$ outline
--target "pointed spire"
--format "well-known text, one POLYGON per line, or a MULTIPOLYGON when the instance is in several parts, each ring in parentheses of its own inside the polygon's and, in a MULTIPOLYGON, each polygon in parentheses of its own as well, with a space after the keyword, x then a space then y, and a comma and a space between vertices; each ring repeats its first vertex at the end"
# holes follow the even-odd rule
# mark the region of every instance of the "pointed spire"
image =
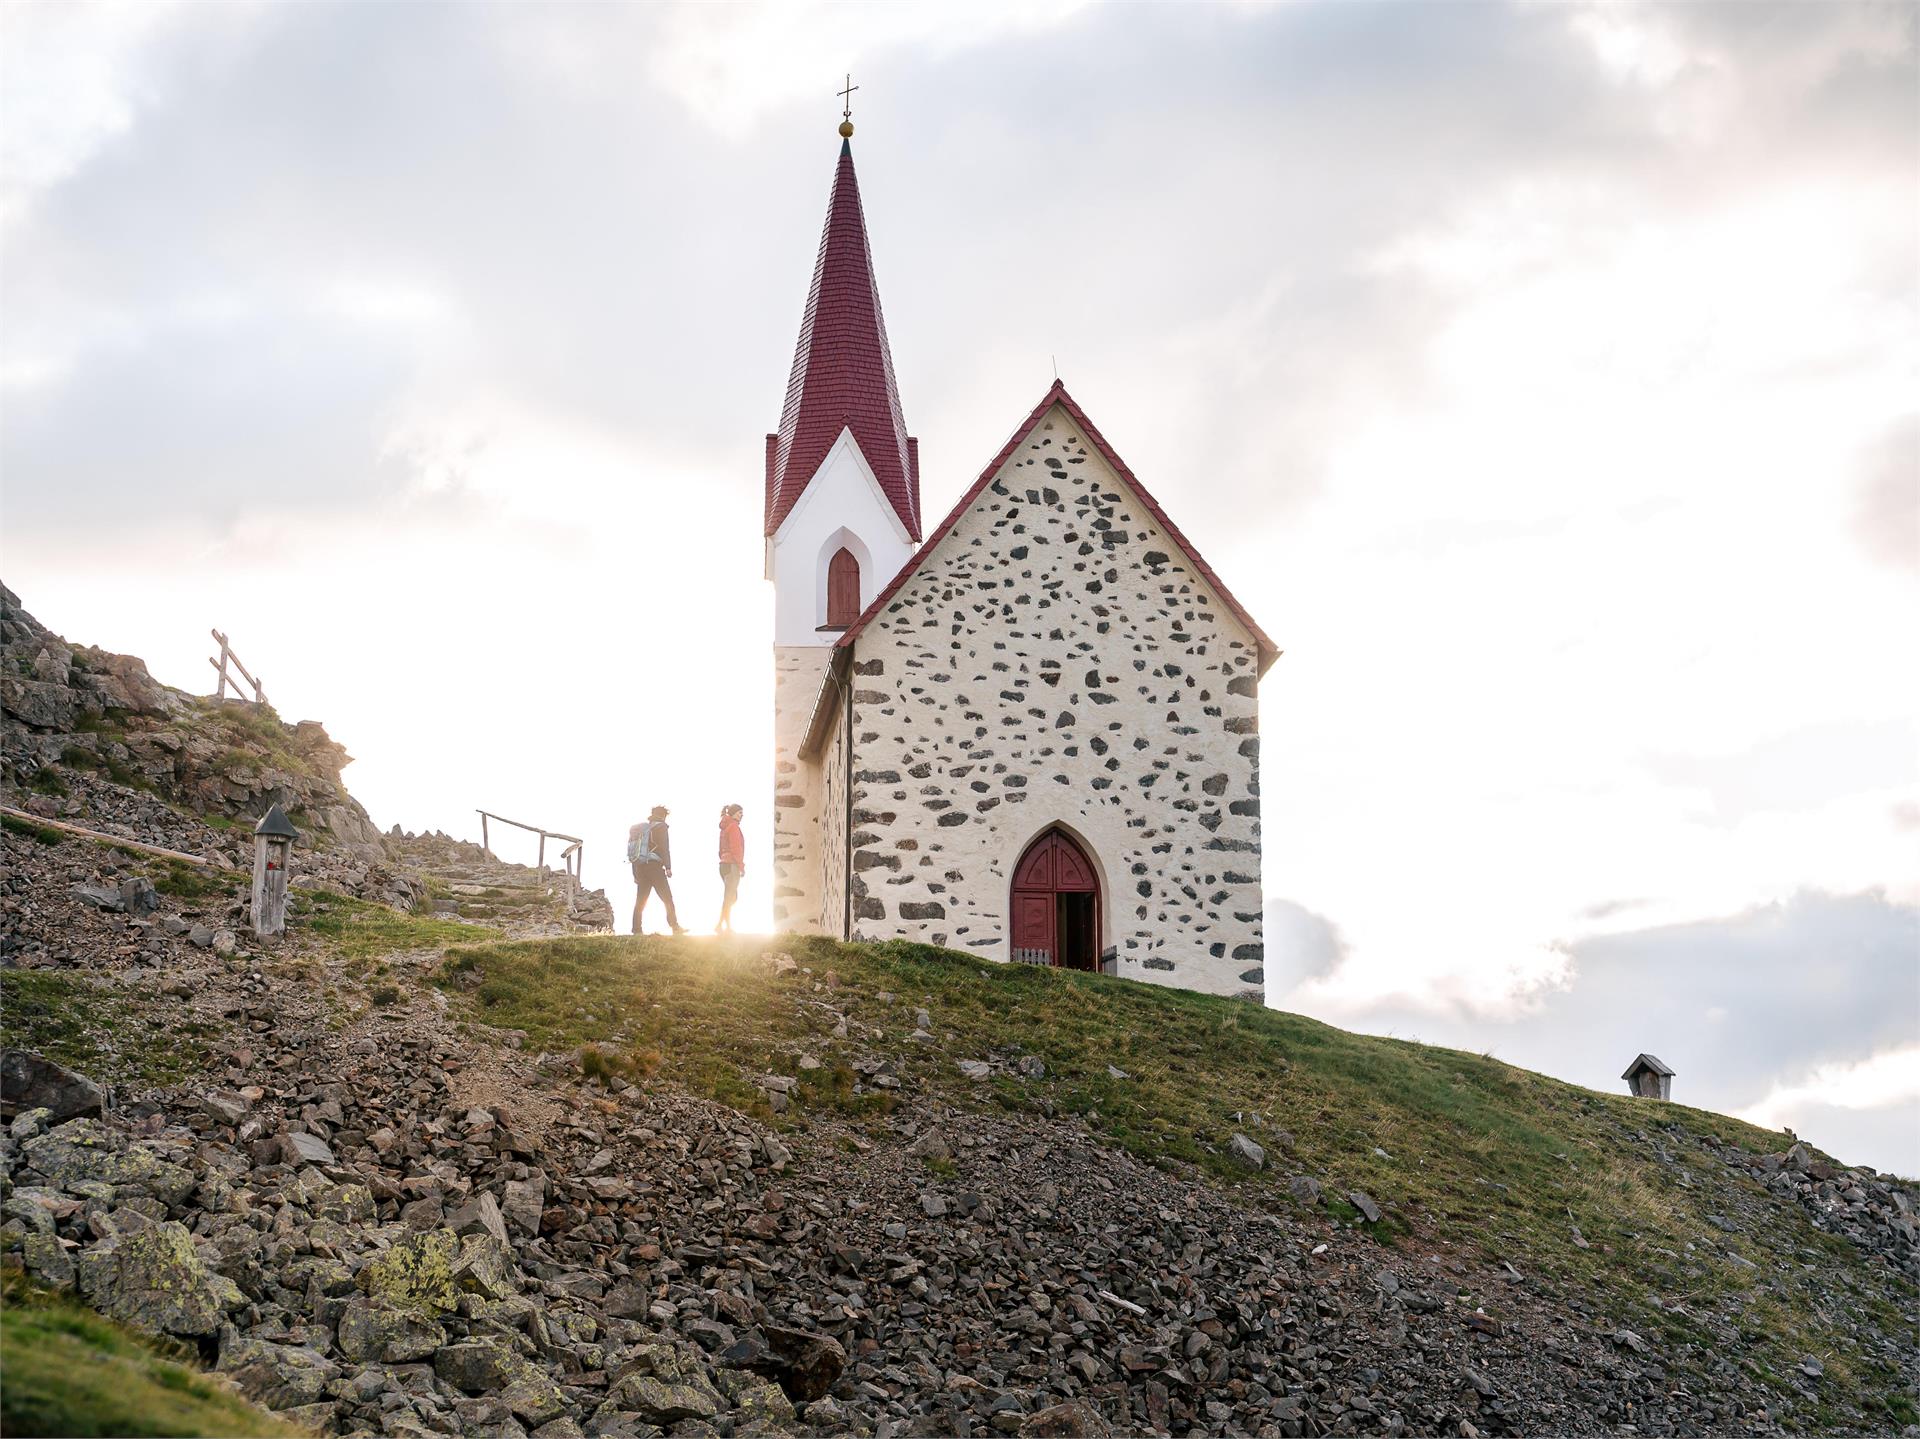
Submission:
POLYGON ((850 144, 843 138, 826 220, 796 350, 779 431, 767 441, 765 534, 774 534, 844 429, 849 430, 913 541, 921 539, 917 445, 906 432, 876 284, 850 144))

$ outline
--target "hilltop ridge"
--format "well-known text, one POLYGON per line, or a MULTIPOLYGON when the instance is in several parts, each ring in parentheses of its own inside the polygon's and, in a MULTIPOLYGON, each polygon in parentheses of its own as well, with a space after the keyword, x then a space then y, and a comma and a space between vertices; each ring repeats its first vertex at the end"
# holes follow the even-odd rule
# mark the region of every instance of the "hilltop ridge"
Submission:
MULTIPOLYGON (((30 1305, 77 1300, 123 1329, 89 1331, 103 1351, 150 1336, 250 1401, 317 1432, 562 1439, 721 1435, 1504 1434, 1887 1432, 1917 1423, 1920 1190, 1768 1131, 1681 1105, 1599 1094, 1471 1054, 1354 1034, 1241 1002, 1096 976, 992 964, 931 946, 802 940, 643 940, 569 932, 477 847, 436 835, 349 842, 324 821, 285 937, 263 944, 247 932, 241 868, 164 859, 9 816, 0 831, 0 1018, 7 1054, 0 1253, 30 1305)), ((5 804, 194 854, 240 859, 249 840, 218 796, 155 735, 198 730, 204 715, 172 692, 143 694, 136 661, 61 657, 6 596, 5 804), (84 728, 107 675, 136 703, 98 707, 113 733, 84 728), (94 766, 65 755, 67 736, 98 736, 94 766)), ((308 818, 349 802, 332 751, 313 746, 307 772, 276 764, 308 818)), ((77 1427, 99 1422, 89 1393, 36 1362, 35 1413, 77 1427)), ((6 1361, 45 1360, 53 1326, 8 1325, 6 1361)))
POLYGON ((0 584, 0 782, 10 805, 26 813, 247 868, 252 864, 251 826, 277 803, 301 830, 300 881, 390 906, 492 917, 516 908, 521 928, 544 916, 547 932, 611 930, 613 913, 602 891, 562 892, 566 885, 527 867, 500 863, 479 847, 444 835, 379 830, 341 778, 352 757, 316 720, 283 721, 270 705, 188 694, 155 681, 140 658, 71 644, 33 618, 10 589, 0 584))

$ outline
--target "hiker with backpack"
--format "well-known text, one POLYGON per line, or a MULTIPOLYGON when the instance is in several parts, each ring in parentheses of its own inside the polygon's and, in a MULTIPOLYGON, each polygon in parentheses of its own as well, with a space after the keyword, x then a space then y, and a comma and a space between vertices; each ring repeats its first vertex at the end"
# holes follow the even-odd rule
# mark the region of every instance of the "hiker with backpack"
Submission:
POLYGON ((739 881, 744 871, 744 840, 740 822, 744 807, 738 804, 729 804, 723 808, 719 822, 718 850, 719 872, 723 887, 723 898, 719 921, 715 927, 715 934, 732 934, 731 912, 737 898, 739 881))
POLYGON ((667 818, 669 811, 665 806, 656 805, 651 809, 648 821, 630 827, 627 852, 637 890, 632 926, 635 936, 643 934, 643 912, 649 896, 657 892, 665 906, 667 922, 673 935, 679 936, 686 932, 678 923, 675 905, 669 882, 671 875, 670 839, 667 818))

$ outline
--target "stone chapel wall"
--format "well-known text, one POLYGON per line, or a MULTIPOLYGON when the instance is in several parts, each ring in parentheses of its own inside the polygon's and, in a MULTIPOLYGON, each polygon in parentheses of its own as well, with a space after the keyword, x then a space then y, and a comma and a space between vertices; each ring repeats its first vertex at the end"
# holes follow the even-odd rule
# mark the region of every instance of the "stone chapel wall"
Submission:
POLYGON ((1067 826, 1101 870, 1103 945, 1114 950, 1122 976, 1213 992, 1263 991, 1256 644, 1061 407, 1040 422, 946 539, 856 641, 854 673, 854 926, 857 937, 914 937, 995 958, 1007 958, 1009 874, 1028 843, 1050 823, 1067 826))
POLYGON ((775 775, 773 805, 773 913, 776 929, 815 933, 820 929, 818 767, 802 759, 799 754, 831 650, 824 646, 775 646, 775 775))

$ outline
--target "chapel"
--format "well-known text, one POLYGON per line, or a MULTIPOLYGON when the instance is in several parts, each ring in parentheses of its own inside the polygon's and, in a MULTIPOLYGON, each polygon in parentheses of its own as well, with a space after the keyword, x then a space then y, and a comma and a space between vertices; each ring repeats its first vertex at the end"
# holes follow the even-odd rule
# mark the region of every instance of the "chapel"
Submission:
POLYGON ((919 446, 908 431, 890 353, 846 124, 781 418, 765 449, 765 574, 775 592, 774 918, 779 929, 858 939, 917 939, 998 960, 1065 966, 1215 993, 1264 997, 1258 683, 1279 652, 1057 378, 938 523, 923 523, 919 446))

